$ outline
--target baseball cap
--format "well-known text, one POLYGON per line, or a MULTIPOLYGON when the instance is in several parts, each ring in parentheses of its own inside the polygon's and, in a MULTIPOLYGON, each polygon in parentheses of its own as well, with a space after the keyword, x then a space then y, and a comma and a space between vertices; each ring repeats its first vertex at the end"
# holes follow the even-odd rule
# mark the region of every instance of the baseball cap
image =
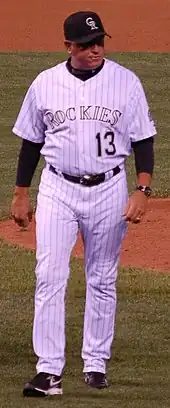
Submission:
POLYGON ((95 12, 91 11, 79 11, 68 16, 64 22, 64 32, 65 40, 67 41, 79 43, 81 44, 86 43, 100 36, 107 36, 111 38, 112 37, 108 34, 107 34, 105 30, 102 22, 99 16, 95 12))

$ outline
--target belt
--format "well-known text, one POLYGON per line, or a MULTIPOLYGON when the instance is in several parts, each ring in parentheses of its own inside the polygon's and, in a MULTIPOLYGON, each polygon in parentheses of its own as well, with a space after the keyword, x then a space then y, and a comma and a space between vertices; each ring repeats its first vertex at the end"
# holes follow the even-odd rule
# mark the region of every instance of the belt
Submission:
POLYGON ((49 169, 52 173, 62 176, 61 175, 67 180, 74 183, 81 184, 81 185, 90 187, 95 186, 117 175, 120 171, 120 167, 118 166, 117 166, 114 168, 105 173, 101 173, 92 175, 87 174, 81 177, 69 175, 65 173, 60 173, 51 165, 50 164, 49 169), (110 177, 109 178, 106 176, 110 175, 110 177))

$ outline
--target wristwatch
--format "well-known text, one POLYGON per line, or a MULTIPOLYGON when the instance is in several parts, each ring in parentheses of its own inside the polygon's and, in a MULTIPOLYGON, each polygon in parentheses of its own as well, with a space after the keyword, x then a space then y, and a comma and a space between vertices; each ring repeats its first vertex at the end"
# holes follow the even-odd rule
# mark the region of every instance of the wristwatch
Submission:
POLYGON ((136 190, 138 190, 144 193, 146 197, 150 197, 152 193, 152 189, 148 186, 138 185, 136 186, 136 190))

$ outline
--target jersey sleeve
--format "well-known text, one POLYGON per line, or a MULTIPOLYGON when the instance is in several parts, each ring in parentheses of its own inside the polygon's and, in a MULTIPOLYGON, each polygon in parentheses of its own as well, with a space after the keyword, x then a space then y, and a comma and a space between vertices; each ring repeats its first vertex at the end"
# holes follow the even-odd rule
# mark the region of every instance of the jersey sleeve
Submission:
POLYGON ((45 125, 43 121, 43 113, 39 108, 38 110, 35 86, 35 80, 29 88, 22 103, 21 108, 16 121, 12 130, 14 134, 22 138, 36 143, 40 143, 44 142, 45 136, 45 125))
POLYGON ((131 141, 132 142, 136 142, 153 136, 157 133, 155 125, 146 97, 144 89, 139 79, 137 79, 136 83, 135 88, 132 93, 130 98, 130 102, 128 106, 129 113, 128 116, 128 135, 131 141))

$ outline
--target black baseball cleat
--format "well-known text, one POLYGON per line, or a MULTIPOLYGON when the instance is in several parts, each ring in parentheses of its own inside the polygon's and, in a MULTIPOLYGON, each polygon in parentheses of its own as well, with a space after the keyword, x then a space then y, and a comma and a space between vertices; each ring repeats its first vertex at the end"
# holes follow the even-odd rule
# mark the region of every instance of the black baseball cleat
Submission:
POLYGON ((23 394, 26 397, 44 397, 52 395, 60 395, 63 393, 62 389, 61 376, 58 376, 47 373, 41 372, 35 376, 32 380, 26 383, 24 387, 23 394))
POLYGON ((100 372, 89 372, 85 373, 85 378, 84 376, 85 383, 93 388, 103 389, 104 388, 108 388, 108 382, 105 374, 100 372))

